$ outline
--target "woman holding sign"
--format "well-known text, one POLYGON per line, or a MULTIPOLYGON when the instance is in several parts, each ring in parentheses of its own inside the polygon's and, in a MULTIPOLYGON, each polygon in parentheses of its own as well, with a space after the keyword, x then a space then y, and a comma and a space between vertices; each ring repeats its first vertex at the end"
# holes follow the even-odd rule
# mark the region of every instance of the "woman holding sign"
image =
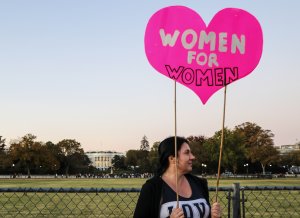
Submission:
POLYGON ((175 137, 169 137, 161 142, 158 149, 160 164, 157 175, 147 181, 143 186, 135 209, 134 218, 153 218, 157 217, 184 218, 192 217, 196 218, 221 217, 220 203, 214 203, 211 208, 209 201, 209 195, 207 181, 206 179, 196 177, 190 173, 192 170, 192 163, 195 158, 190 149, 188 141, 184 138, 180 137, 176 137, 177 148, 177 152, 175 152, 175 137), (175 153, 177 153, 177 158, 175 158, 175 153))

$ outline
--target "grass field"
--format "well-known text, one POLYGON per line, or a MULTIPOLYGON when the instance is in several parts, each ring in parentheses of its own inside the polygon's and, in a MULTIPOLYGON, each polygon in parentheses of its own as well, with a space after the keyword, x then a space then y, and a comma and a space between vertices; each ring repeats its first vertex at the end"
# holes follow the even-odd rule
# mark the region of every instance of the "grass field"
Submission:
MULTIPOLYGON (((11 188, 24 187, 47 188, 140 188, 147 179, 134 178, 129 179, 0 179, 0 188, 11 188)), ((225 187, 232 186, 233 183, 240 183, 240 186, 300 186, 300 177, 298 178, 291 178, 257 179, 221 179, 219 187, 225 187)), ((208 179, 208 184, 211 188, 216 186, 216 179, 208 179)))
MULTIPOLYGON (((139 193, 137 192, 131 192, 121 193, 115 192, 97 193, 93 192, 71 193, 24 192, 0 192, 0 217, 132 217, 139 193)), ((245 205, 245 209, 246 217, 300 217, 300 199, 299 190, 292 191, 284 190, 279 191, 275 190, 267 190, 253 191, 249 190, 244 192, 246 200, 245 205)), ((140 188, 146 179, 60 179, 0 179, 0 188, 65 188, 140 188)), ((278 178, 276 179, 251 179, 247 180, 241 179, 220 179, 220 187, 231 187, 233 183, 240 183, 240 186, 300 186, 300 178, 278 178)), ((223 217, 228 217, 228 191, 219 191, 219 200, 223 209, 223 217)), ((216 187, 216 179, 208 179, 209 187, 216 187)), ((210 197, 213 201, 215 193, 210 191, 210 197)))

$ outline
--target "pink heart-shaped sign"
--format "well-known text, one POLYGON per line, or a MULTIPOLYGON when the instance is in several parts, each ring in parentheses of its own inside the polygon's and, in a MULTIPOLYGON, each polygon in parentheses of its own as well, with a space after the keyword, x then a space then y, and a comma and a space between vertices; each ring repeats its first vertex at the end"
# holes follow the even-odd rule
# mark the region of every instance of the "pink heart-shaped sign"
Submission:
POLYGON ((262 53, 263 41, 263 37, 262 30, 259 23, 255 17, 249 13, 241 9, 227 8, 220 11, 214 16, 208 26, 205 24, 199 14, 189 8, 182 6, 170 6, 162 9, 153 14, 147 25, 145 33, 145 49, 147 57, 151 65, 159 72, 193 90, 200 98, 203 104, 218 90, 234 81, 244 77, 252 72, 259 62, 262 53))

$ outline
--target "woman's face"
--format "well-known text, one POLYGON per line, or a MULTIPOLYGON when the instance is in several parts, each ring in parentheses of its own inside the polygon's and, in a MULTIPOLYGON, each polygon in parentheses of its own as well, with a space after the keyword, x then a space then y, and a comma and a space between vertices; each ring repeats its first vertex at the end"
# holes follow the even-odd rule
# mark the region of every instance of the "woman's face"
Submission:
POLYGON ((190 147, 187 143, 183 143, 179 151, 178 152, 178 169, 184 172, 185 173, 192 171, 192 163, 195 158, 195 157, 192 153, 190 147))

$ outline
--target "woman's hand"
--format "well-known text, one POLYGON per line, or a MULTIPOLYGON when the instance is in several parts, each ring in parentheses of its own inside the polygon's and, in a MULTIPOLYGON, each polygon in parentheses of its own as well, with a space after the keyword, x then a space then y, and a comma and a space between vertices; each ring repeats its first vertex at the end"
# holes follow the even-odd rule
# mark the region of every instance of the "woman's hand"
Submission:
POLYGON ((171 218, 184 218, 184 214, 182 208, 177 208, 173 209, 171 214, 170 217, 171 218))
POLYGON ((213 203, 211 210, 211 217, 214 218, 220 218, 221 216, 221 207, 219 202, 214 202, 216 203, 213 203))

